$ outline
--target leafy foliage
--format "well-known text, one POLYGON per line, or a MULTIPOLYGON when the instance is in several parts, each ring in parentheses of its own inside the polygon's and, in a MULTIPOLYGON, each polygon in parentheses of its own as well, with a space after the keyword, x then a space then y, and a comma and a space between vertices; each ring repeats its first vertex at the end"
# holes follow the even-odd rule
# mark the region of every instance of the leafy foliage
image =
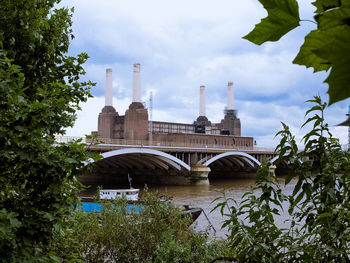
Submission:
POLYGON ((55 135, 64 133, 65 128, 74 124, 75 112, 79 107, 79 102, 85 101, 90 96, 89 89, 93 84, 89 82, 80 82, 78 78, 85 73, 82 67, 87 58, 86 54, 79 54, 77 58, 64 55, 68 52, 69 42, 73 36, 70 29, 71 23, 71 12, 64 8, 52 10, 53 6, 60 1, 50 0, 46 1, 32 0, 11 1, 5 0, 0 3, 0 187, 0 252, 3 262, 37 262, 39 256, 44 256, 45 248, 52 238, 53 229, 62 227, 62 220, 74 207, 78 185, 77 177, 87 169, 83 162, 89 158, 90 154, 84 151, 84 145, 78 141, 66 144, 55 144, 55 135))
POLYGON ((297 2, 293 0, 262 0, 260 1, 268 12, 268 16, 266 18, 262 19, 260 23, 256 25, 253 31, 248 34, 244 38, 258 45, 260 45, 267 41, 277 41, 284 35, 299 25, 300 18, 299 17, 299 10, 297 2))
MULTIPOLYGON (((325 81, 329 86, 329 105, 350 97, 350 33, 350 0, 317 0, 312 4, 317 8, 315 14, 313 22, 317 25, 317 29, 313 30, 305 36, 305 40, 293 62, 293 63, 314 68, 314 72, 331 70, 325 81)), ((277 41, 288 32, 298 26, 300 21, 306 21, 299 18, 298 8, 298 4, 296 0, 285 0, 281 1, 273 0, 259 0, 267 11, 269 15, 260 21, 251 32, 243 38, 259 45, 267 41, 277 41)))
POLYGON ((146 193, 142 200, 139 210, 127 210, 127 200, 117 200, 104 203, 102 214, 76 211, 70 223, 69 231, 57 232, 55 246, 53 252, 66 260, 81 260, 85 262, 196 262, 207 262, 224 252, 223 242, 209 242, 207 233, 198 233, 189 229, 190 219, 183 216, 180 211, 172 206, 167 202, 162 202, 153 194, 146 193))
POLYGON ((293 192, 288 197, 282 193, 269 163, 262 166, 258 172, 255 188, 244 194, 242 202, 238 204, 233 200, 224 196, 215 201, 222 200, 215 209, 221 208, 221 213, 227 217, 223 226, 228 226, 230 231, 229 240, 231 245, 233 257, 239 262, 349 262, 350 244, 350 153, 342 151, 337 138, 333 138, 324 119, 324 111, 327 104, 322 102, 318 96, 309 101, 316 104, 305 114, 316 113, 303 124, 313 124, 312 130, 303 137, 305 146, 304 150, 299 150, 294 137, 286 124, 282 123, 284 129, 276 134, 282 136, 280 143, 275 150, 279 152, 279 158, 276 162, 288 162, 291 170, 285 180, 286 185, 296 179, 296 183, 293 192), (283 209, 283 202, 287 204, 290 217, 289 228, 281 229, 276 226, 279 214, 283 209), (230 213, 225 214, 225 207, 230 213), (241 219, 243 217, 247 222, 241 219))
POLYGON ((233 257, 237 262, 280 262, 283 258, 283 254, 280 249, 283 248, 288 240, 283 239, 282 230, 275 225, 274 216, 279 215, 280 211, 278 208, 282 209, 282 202, 286 200, 286 197, 279 188, 276 177, 268 171, 268 167, 266 164, 262 166, 257 175, 256 182, 256 186, 244 194, 242 200, 239 204, 231 198, 228 198, 224 195, 214 200, 213 202, 220 201, 213 210, 220 208, 222 214, 229 218, 224 221, 223 228, 228 226, 230 234, 228 237, 233 257), (260 196, 257 198, 256 190, 260 191, 260 196), (225 208, 230 214, 224 214, 225 208))
POLYGON ((279 161, 286 161, 291 160, 291 170, 286 180, 287 184, 293 177, 298 179, 292 195, 289 199, 290 203, 289 213, 294 216, 296 223, 300 224, 299 235, 295 241, 300 247, 300 251, 293 250, 296 254, 298 260, 314 259, 312 260, 322 259, 321 262, 349 262, 350 238, 349 232, 350 216, 350 205, 349 201, 350 195, 349 189, 350 177, 350 153, 342 151, 337 138, 333 138, 324 119, 324 111, 327 104, 322 102, 318 96, 313 99, 308 101, 317 104, 305 113, 318 112, 312 117, 307 120, 304 125, 313 122, 313 129, 303 137, 305 145, 305 149, 299 152, 296 147, 290 147, 290 145, 295 143, 289 131, 286 127, 281 133, 288 140, 281 142, 277 149, 287 148, 291 150, 284 155, 280 154, 279 161))

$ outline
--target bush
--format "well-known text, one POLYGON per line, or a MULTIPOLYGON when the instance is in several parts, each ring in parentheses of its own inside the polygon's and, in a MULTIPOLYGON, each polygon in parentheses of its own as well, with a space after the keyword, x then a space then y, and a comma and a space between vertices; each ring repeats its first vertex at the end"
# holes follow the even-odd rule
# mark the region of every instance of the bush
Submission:
POLYGON ((72 262, 106 262, 207 262, 223 253, 224 247, 223 242, 216 241, 210 242, 207 233, 198 233, 189 228, 192 219, 183 215, 179 209, 175 208, 168 203, 159 201, 155 195, 146 193, 142 201, 141 212, 128 209, 128 204, 126 200, 116 200, 112 202, 105 202, 101 213, 86 213, 79 210, 75 211, 70 221, 69 231, 57 232, 56 241, 53 245, 56 255, 72 262))

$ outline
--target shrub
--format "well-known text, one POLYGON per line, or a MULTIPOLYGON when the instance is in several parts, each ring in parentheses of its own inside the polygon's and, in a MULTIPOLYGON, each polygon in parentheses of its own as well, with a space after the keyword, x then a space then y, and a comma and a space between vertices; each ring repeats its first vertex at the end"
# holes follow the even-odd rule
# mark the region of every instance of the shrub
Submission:
POLYGON ((283 136, 276 150, 280 153, 277 162, 289 162, 290 170, 285 182, 287 185, 293 178, 298 180, 291 195, 285 196, 279 188, 276 176, 268 168, 270 164, 263 165, 258 172, 255 189, 244 194, 242 202, 238 204, 233 200, 225 196, 218 198, 223 202, 218 203, 216 208, 221 208, 222 214, 226 206, 230 212, 223 226, 229 226, 230 232, 229 239, 231 251, 238 262, 350 262, 350 240, 350 153, 342 151, 337 139, 333 138, 324 119, 324 110, 327 103, 322 103, 318 96, 309 101, 316 104, 306 114, 317 112, 314 116, 309 118, 304 124, 313 123, 313 129, 304 136, 305 149, 299 150, 294 138, 287 125, 283 124, 283 130, 277 134, 283 136), (279 215, 284 201, 289 202, 290 228, 284 229, 278 228, 275 223, 275 217, 279 215), (238 216, 243 216, 247 221, 240 220, 238 216))
POLYGON ((179 209, 175 208, 168 202, 162 202, 153 194, 146 194, 140 205, 141 212, 134 209, 129 210, 127 200, 115 200, 111 202, 104 202, 102 213, 86 213, 79 210, 75 211, 70 221, 70 230, 60 235, 57 231, 57 239, 53 251, 59 256, 69 255, 66 260, 89 262, 207 262, 221 254, 225 247, 222 242, 216 241, 210 242, 208 233, 197 233, 189 227, 192 219, 183 215, 179 209), (78 252, 79 257, 75 257, 78 252))

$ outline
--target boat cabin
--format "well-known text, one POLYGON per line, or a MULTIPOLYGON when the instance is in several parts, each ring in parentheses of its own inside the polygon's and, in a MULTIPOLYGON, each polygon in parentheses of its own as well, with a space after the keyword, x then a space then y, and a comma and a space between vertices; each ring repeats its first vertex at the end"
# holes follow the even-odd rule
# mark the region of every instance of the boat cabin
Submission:
POLYGON ((128 200, 133 201, 137 201, 138 199, 139 189, 120 189, 116 190, 114 189, 102 189, 104 190, 100 190, 100 199, 108 199, 125 198, 128 200))

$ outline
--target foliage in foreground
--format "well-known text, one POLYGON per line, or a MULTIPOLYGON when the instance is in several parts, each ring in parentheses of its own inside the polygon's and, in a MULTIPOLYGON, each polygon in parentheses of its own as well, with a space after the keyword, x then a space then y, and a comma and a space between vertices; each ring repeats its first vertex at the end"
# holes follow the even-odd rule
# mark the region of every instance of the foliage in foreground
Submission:
POLYGON ((291 166, 289 173, 285 181, 286 185, 296 179, 296 183, 293 191, 289 196, 282 193, 274 173, 269 168, 269 164, 264 164, 258 172, 255 188, 244 194, 243 199, 239 204, 230 198, 220 197, 216 201, 221 200, 216 207, 221 209, 222 213, 226 218, 224 225, 228 227, 230 232, 228 238, 236 262, 350 262, 350 153, 342 151, 337 138, 333 138, 327 125, 324 121, 324 110, 327 103, 322 103, 319 96, 310 101, 316 104, 306 114, 317 112, 303 124, 313 123, 313 129, 303 137, 305 145, 304 150, 299 150, 294 138, 287 125, 283 124, 283 130, 277 134, 283 136, 276 150, 280 153, 277 163, 286 162, 291 166), (288 213, 291 219, 284 223, 290 227, 281 228, 276 225, 281 212, 286 205, 288 209, 288 213), (224 213, 224 208, 228 210, 228 214, 224 213))
POLYGON ((325 82, 329 84, 329 105, 350 97, 350 0, 315 0, 312 4, 316 7, 314 20, 305 20, 300 18, 298 2, 295 0, 259 0, 266 10, 269 15, 265 18, 248 34, 244 38, 258 45, 268 41, 277 41, 284 35, 295 28, 299 26, 301 21, 310 22, 316 24, 316 29, 311 31, 305 36, 305 40, 293 62, 293 63, 313 68, 314 72, 331 70, 325 82))
POLYGON ((190 218, 183 216, 180 211, 166 202, 160 202, 155 195, 147 194, 142 203, 142 212, 127 209, 128 203, 124 200, 117 200, 112 203, 105 203, 101 214, 76 211, 73 216, 67 231, 57 232, 56 241, 53 245, 53 254, 68 261, 81 262, 114 262, 207 262, 216 257, 224 254, 224 246, 218 241, 209 241, 207 233, 197 233, 189 228, 190 218))
POLYGON ((0 6, 0 253, 2 262, 38 262, 43 255, 45 248, 51 241, 54 229, 63 228, 63 219, 74 207, 78 183, 76 178, 87 169, 82 162, 91 156, 84 150, 84 144, 72 143, 55 145, 55 135, 63 135, 66 127, 72 126, 76 117, 75 112, 79 107, 79 103, 87 100, 92 83, 79 81, 80 76, 85 74, 82 65, 87 59, 87 54, 81 54, 76 57, 67 56, 69 44, 73 36, 71 30, 71 12, 65 8, 53 9, 58 0, 2 0, 0 6))

